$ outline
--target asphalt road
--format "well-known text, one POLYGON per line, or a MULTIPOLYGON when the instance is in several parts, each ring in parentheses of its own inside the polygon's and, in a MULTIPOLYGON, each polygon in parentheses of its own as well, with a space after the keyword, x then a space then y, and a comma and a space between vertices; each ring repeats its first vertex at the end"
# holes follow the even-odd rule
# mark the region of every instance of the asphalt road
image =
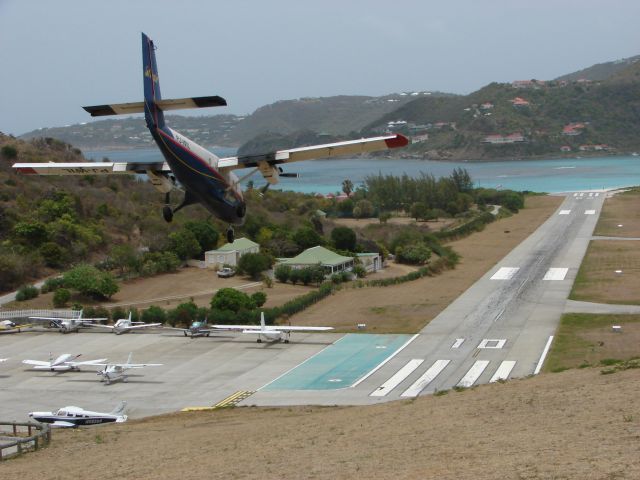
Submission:
MULTIPOLYGON (((113 334, 94 331, 68 334, 27 332, 0 335, 0 358, 9 357, 8 361, 0 364, 0 420, 24 420, 28 411, 56 409, 63 406, 74 405, 97 411, 109 411, 121 400, 128 400, 128 414, 133 418, 175 411, 190 406, 210 406, 239 391, 256 392, 238 404, 242 405, 351 404, 368 404, 433 393, 437 390, 488 382, 498 377, 524 377, 535 372, 550 337, 555 331, 602 206, 604 194, 586 193, 568 195, 560 208, 533 234, 511 252, 421 331, 419 335, 392 339, 373 335, 367 342, 353 342, 353 335, 321 334, 293 334, 291 344, 256 344, 255 337, 232 334, 222 337, 187 339, 179 332, 113 334), (56 373, 30 370, 20 362, 24 359, 47 360, 50 352, 55 356, 65 353, 82 353, 82 360, 106 357, 115 362, 124 362, 129 352, 134 352, 133 362, 164 363, 161 367, 136 370, 127 383, 102 384, 92 367, 80 372, 56 373), (342 381, 355 371, 370 371, 354 384, 346 385, 342 381), (306 387, 289 380, 286 375, 309 380, 306 387), (294 391, 277 385, 299 385, 294 391)), ((424 291, 424 300, 428 300, 429 292, 424 291)))

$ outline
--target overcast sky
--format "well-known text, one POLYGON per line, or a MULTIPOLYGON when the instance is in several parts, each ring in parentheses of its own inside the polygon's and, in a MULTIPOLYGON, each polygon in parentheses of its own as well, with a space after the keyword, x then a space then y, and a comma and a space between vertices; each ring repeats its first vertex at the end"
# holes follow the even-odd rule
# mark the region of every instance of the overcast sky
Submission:
POLYGON ((89 121, 81 105, 142 101, 141 32, 147 33, 155 42, 163 98, 214 95, 226 97, 229 107, 198 111, 205 114, 224 113, 245 114, 276 100, 347 94, 382 95, 395 92, 423 90, 469 93, 493 81, 505 82, 520 79, 550 79, 595 64, 640 54, 639 0, 448 0, 341 1, 269 0, 208 0, 0 0, 0 132, 18 135, 34 129, 89 121))

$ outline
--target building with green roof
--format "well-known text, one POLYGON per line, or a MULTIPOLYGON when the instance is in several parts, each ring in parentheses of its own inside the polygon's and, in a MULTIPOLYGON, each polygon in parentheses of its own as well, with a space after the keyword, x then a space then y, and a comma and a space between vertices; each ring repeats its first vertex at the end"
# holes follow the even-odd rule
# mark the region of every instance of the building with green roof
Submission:
POLYGON ((354 264, 354 258, 340 255, 321 246, 316 246, 308 249, 293 258, 287 259, 280 259, 279 263, 291 266, 293 268, 303 268, 320 264, 324 269, 327 274, 331 274, 344 271, 352 271, 354 264))
POLYGON ((246 253, 259 253, 260 249, 259 244, 258 244, 244 237, 236 239, 233 243, 228 243, 215 250, 205 252, 205 266, 208 268, 220 269, 224 265, 237 266, 239 258, 246 253))

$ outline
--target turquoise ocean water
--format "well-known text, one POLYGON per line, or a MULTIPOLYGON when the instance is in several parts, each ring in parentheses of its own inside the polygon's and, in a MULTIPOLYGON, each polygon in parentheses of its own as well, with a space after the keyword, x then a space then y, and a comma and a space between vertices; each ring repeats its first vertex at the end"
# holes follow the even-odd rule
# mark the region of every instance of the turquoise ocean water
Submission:
MULTIPOLYGON (((423 173, 438 177, 450 175, 454 168, 466 168, 477 186, 556 193, 556 192, 611 188, 640 185, 640 157, 628 156, 487 162, 440 162, 423 160, 385 159, 348 159, 317 160, 294 163, 282 166, 285 172, 299 173, 300 179, 281 179, 279 189, 311 193, 327 193, 340 191, 343 180, 348 178, 358 187, 368 175, 402 175, 417 176, 423 173)), ((87 158, 100 160, 106 157, 114 161, 160 161, 162 155, 154 148, 117 151, 84 151, 87 158)), ((234 155, 235 150, 226 148, 211 148, 213 152, 222 157, 234 155)), ((263 185, 264 181, 258 174, 251 177, 257 186, 263 185)))

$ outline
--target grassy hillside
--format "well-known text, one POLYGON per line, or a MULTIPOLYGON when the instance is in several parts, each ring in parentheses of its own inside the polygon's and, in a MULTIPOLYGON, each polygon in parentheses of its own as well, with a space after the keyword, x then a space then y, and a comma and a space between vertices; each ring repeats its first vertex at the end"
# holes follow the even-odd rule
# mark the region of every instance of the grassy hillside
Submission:
POLYGON ((593 81, 600 81, 608 79, 617 73, 626 69, 626 68, 640 60, 640 55, 636 56, 614 61, 596 64, 581 70, 561 76, 556 79, 558 81, 566 81, 570 82, 585 79, 593 81))
POLYGON ((510 84, 493 83, 467 96, 451 98, 420 98, 405 105, 368 126, 367 132, 383 131, 389 122, 401 120, 407 122, 406 126, 395 126, 394 130, 412 135, 429 135, 427 140, 410 146, 400 154, 439 159, 491 159, 559 156, 564 153, 574 156, 592 153, 595 149, 591 145, 606 144, 598 154, 621 153, 640 150, 640 138, 637 134, 640 124, 640 77, 638 64, 633 64, 606 81, 597 83, 572 83, 548 82, 536 88, 515 88, 510 84), (521 133, 525 141, 509 144, 489 144, 484 142, 488 135, 509 135, 514 133, 521 133), (577 135, 563 135, 564 126, 582 123, 575 131, 577 135), (519 97, 528 103, 522 106, 514 106, 513 100, 519 97), (561 152, 562 146, 568 146, 571 151, 561 152))

